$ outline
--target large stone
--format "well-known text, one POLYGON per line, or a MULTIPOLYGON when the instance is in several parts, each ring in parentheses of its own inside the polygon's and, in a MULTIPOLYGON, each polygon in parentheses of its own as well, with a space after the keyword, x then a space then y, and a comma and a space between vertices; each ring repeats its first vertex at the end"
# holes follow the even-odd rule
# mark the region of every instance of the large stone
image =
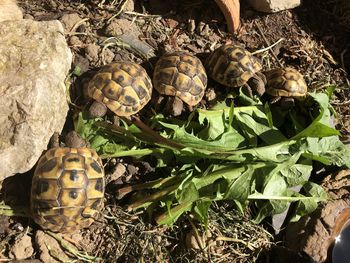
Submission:
POLYGON ((330 197, 330 200, 322 204, 311 214, 303 216, 299 221, 288 224, 286 230, 285 243, 288 248, 298 252, 302 251, 311 257, 316 262, 323 263, 328 262, 329 259, 327 259, 329 250, 344 225, 350 218, 350 200, 349 196, 350 192, 350 168, 330 175, 325 178, 322 183, 323 188, 327 191, 330 197))
POLYGON ((0 22, 4 21, 13 20, 18 20, 22 19, 23 15, 21 9, 17 6, 15 1, 13 0, 0 0, 0 22))
POLYGON ((295 8, 301 4, 301 0, 248 0, 248 2, 252 5, 255 10, 262 12, 272 13, 284 10, 289 9, 295 8))
POLYGON ((65 79, 70 68, 72 59, 72 55, 66 43, 61 23, 57 21, 46 21, 40 22, 29 20, 0 22, 0 161, 0 180, 17 173, 23 173, 32 168, 42 153, 47 147, 50 138, 54 132, 61 132, 68 112, 68 105, 66 95, 65 79))

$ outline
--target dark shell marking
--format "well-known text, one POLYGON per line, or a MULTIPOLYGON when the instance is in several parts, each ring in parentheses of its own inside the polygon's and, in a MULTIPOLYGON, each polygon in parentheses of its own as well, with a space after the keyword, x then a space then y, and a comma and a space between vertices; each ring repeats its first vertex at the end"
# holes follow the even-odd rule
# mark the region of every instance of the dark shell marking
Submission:
POLYGON ((103 103, 118 116, 129 116, 139 111, 147 104, 151 97, 152 93, 152 85, 151 80, 144 69, 138 64, 131 62, 116 62, 102 67, 90 81, 87 88, 87 92, 89 96, 99 102, 103 103))
POLYGON ((56 148, 48 151, 40 159, 32 180, 31 203, 31 211, 35 222, 45 229, 49 229, 52 231, 69 232, 80 228, 89 226, 103 206, 103 200, 105 184, 102 162, 94 150, 84 148, 56 148))
POLYGON ((296 70, 292 68, 286 67, 288 68, 279 68, 268 71, 264 73, 266 77, 267 81, 266 88, 266 93, 272 96, 283 97, 302 97, 306 96, 307 92, 307 85, 302 75, 296 70))
POLYGON ((178 97, 191 106, 198 104, 202 99, 204 95, 207 84, 207 78, 205 70, 201 62, 197 57, 185 52, 172 52, 164 55, 157 61, 153 77, 153 83, 156 90, 161 94, 178 97))
POLYGON ((260 71, 262 67, 259 61, 248 51, 239 46, 230 44, 228 45, 224 45, 218 48, 211 53, 206 61, 205 65, 207 70, 208 75, 213 79, 223 85, 230 87, 239 87, 245 84, 250 78, 254 76, 256 72, 260 71))

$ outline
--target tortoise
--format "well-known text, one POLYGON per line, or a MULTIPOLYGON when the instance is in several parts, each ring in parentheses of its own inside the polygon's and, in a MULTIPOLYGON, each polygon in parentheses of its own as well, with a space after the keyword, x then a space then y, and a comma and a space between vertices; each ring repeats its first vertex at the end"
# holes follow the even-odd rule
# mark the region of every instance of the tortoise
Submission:
POLYGON ((94 150, 84 147, 79 148, 61 147, 55 147, 48 150, 39 160, 32 179, 31 200, 30 210, 31 215, 35 222, 43 228, 55 232, 70 232, 90 226, 96 218, 103 205, 105 182, 102 161, 94 150))
POLYGON ((141 131, 148 135, 152 140, 162 144, 167 144, 180 149, 180 145, 165 138, 156 132, 139 118, 135 116, 149 101, 151 99, 152 91, 152 83, 150 78, 144 68, 137 64, 132 62, 121 61, 103 66, 87 83, 86 90, 87 95, 95 100, 89 110, 91 117, 100 117, 105 115, 108 108, 114 113, 128 123, 132 123, 139 127, 141 131), (93 112, 99 113, 95 115, 92 115, 93 112), (94 109, 99 108, 98 111, 94 109))
POLYGON ((265 93, 265 88, 264 88, 266 80, 264 74, 261 73, 262 67, 261 63, 250 52, 238 45, 227 44, 219 47, 212 52, 208 57, 205 64, 208 75, 213 79, 223 85, 229 87, 238 87, 245 86, 250 96, 252 96, 252 90, 256 92, 260 96, 265 93))
POLYGON ((119 116, 131 116, 139 111, 148 103, 151 98, 152 90, 152 85, 151 80, 144 68, 137 64, 132 62, 117 62, 103 66, 89 81, 87 85, 87 95, 92 98, 103 105, 107 106, 114 113, 119 116))
POLYGON ((294 104, 294 99, 301 100, 305 99, 307 92, 307 85, 304 79, 302 74, 295 69, 290 67, 284 68, 278 68, 274 69, 264 72, 267 80, 266 85, 266 93, 274 98, 271 101, 271 103, 275 103, 278 101, 282 100, 281 103, 290 103, 294 104))
MULTIPOLYGON (((204 95, 207 84, 207 76, 204 67, 199 59, 195 56, 189 53, 182 51, 178 51, 164 54, 157 62, 155 68, 153 78, 153 83, 154 87, 160 94, 165 95, 174 96, 174 99, 179 99, 190 106, 195 106, 201 101, 204 95)), ((182 102, 181 105, 181 111, 182 109, 182 102)))

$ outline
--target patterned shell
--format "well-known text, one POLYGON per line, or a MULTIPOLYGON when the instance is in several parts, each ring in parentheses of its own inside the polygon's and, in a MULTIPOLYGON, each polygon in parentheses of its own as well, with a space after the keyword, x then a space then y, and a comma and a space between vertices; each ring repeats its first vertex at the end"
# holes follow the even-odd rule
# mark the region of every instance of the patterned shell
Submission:
POLYGON ((254 74, 262 69, 262 67, 257 58, 254 57, 251 53, 239 46, 235 45, 228 44, 220 47, 213 51, 209 56, 206 62, 206 68, 209 76, 216 81, 223 85, 230 87, 239 87, 245 84, 254 74))
POLYGON ((266 93, 272 96, 295 97, 301 97, 307 95, 307 86, 305 81, 302 75, 296 70, 292 68, 281 68, 273 69, 264 73, 267 80, 266 89, 266 93))
POLYGON ((204 67, 198 58, 188 53, 180 51, 180 52, 169 53, 164 55, 157 61, 153 77, 153 83, 156 90, 161 94, 173 96, 177 96, 178 97, 189 105, 194 106, 200 102, 204 95, 207 84, 207 76, 204 67))
POLYGON ((152 83, 144 68, 137 64, 132 62, 118 62, 104 66, 101 68, 89 82, 87 92, 89 96, 99 102, 103 103, 118 116, 129 116, 138 112, 149 102, 152 92, 152 83))
POLYGON ((101 160, 95 151, 87 148, 54 148, 47 151, 40 159, 37 166, 32 180, 31 201, 31 211, 34 221, 44 229, 48 229, 55 232, 70 232, 80 228, 84 228, 90 226, 103 206, 103 201, 105 184, 104 177, 104 172, 101 160))

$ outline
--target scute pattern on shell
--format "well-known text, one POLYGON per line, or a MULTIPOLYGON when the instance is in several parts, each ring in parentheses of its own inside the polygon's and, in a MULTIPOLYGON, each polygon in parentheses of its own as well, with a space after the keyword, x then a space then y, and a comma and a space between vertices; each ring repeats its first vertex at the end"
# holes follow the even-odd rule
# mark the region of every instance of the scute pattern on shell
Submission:
POLYGON ((103 103, 118 116, 129 116, 138 112, 148 103, 151 98, 152 92, 152 85, 151 80, 144 68, 137 64, 132 62, 117 62, 102 67, 89 82, 87 89, 87 92, 89 96, 99 102, 103 103))
POLYGON ((219 47, 210 54, 207 59, 205 64, 207 71, 208 75, 213 79, 223 85, 230 87, 239 87, 245 84, 254 74, 262 69, 262 66, 258 60, 248 51, 241 47, 237 45, 228 44, 219 47))
POLYGON ((31 202, 31 211, 34 221, 44 229, 48 229, 55 232, 69 232, 90 226, 98 214, 98 211, 102 209, 105 185, 104 173, 102 161, 94 150, 86 148, 54 148, 49 150, 40 158, 32 179, 31 202))
POLYGON ((207 76, 204 67, 198 58, 186 52, 179 51, 179 52, 168 53, 164 55, 157 61, 153 77, 153 83, 156 90, 161 94, 172 96, 177 96, 189 105, 194 106, 200 102, 204 95, 207 84, 207 76))
POLYGON ((281 68, 273 69, 264 73, 267 79, 266 90, 267 94, 272 96, 293 97, 301 97, 307 95, 307 85, 301 73, 300 73, 295 69, 287 67, 288 68, 281 68))

